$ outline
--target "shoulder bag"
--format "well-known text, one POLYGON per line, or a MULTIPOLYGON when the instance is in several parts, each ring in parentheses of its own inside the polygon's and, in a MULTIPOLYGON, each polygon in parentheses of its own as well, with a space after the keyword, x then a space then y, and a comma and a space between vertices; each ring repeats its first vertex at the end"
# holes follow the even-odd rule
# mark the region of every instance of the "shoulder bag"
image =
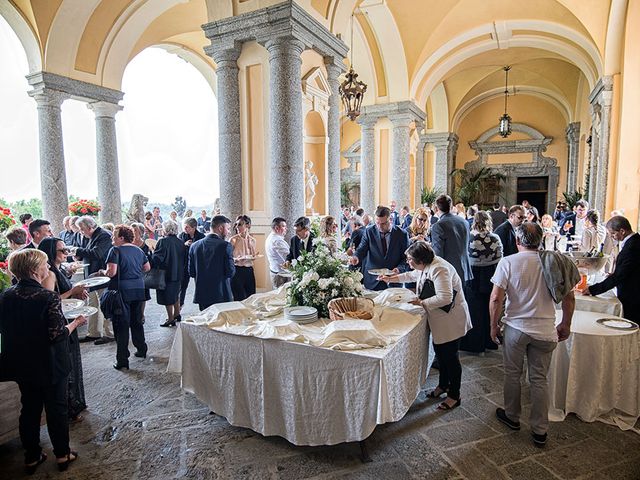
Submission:
POLYGON ((119 290, 120 286, 120 251, 116 248, 118 253, 117 272, 117 290, 112 290, 108 289, 104 291, 100 297, 100 307, 106 319, 111 319, 114 317, 123 315, 125 307, 121 294, 119 290))

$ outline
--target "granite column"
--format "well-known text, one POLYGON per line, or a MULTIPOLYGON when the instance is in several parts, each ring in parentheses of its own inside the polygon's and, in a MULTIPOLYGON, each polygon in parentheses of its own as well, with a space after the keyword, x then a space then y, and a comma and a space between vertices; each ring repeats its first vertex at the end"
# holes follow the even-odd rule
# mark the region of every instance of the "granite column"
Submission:
POLYGON ((424 188, 424 171, 426 142, 421 136, 417 145, 415 161, 416 161, 415 178, 415 183, 414 202, 415 208, 422 206, 422 191, 424 188))
POLYGON ((589 200, 591 207, 599 211, 603 216, 605 211, 609 164, 611 113, 613 93, 613 80, 611 76, 605 76, 600 79, 591 93, 589 99, 591 105, 592 121, 592 151, 590 177, 589 200))
POLYGON ((43 217, 51 222, 52 231, 57 232, 63 230, 63 218, 68 215, 68 201, 61 116, 61 105, 69 96, 61 92, 48 89, 39 89, 28 93, 37 103, 39 134, 40 173, 43 211, 43 217))
POLYGON ((578 187, 577 181, 579 154, 580 122, 569 123, 565 131, 568 148, 568 162, 567 185, 567 191, 571 193, 576 191, 578 187))
POLYGON ((366 213, 373 214, 377 206, 375 196, 375 126, 377 122, 377 118, 360 116, 358 122, 361 126, 361 180, 360 191, 361 205, 364 209, 366 213))
POLYGON ((327 127, 328 139, 327 161, 328 195, 328 214, 333 216, 337 219, 341 219, 341 194, 340 149, 340 114, 339 77, 344 69, 342 62, 336 63, 333 58, 326 58, 325 61, 328 77, 328 83, 331 91, 328 101, 329 106, 327 127))
POLYGON ((410 198, 410 125, 414 120, 411 115, 390 115, 389 118, 393 125, 392 134, 393 147, 392 168, 392 179, 391 200, 395 200, 400 208, 409 204, 410 198))
POLYGON ((458 144, 458 136, 452 132, 439 133, 427 134, 425 138, 427 142, 433 144, 435 151, 435 176, 434 187, 441 193, 452 194, 453 188, 452 180, 450 175, 455 163, 455 156, 458 144))
POLYGON ((269 110, 270 120, 271 198, 272 216, 282 216, 291 224, 299 217, 305 215, 303 148, 303 133, 301 74, 302 59, 301 55, 305 48, 304 42, 288 37, 281 37, 268 40, 265 45, 269 53, 270 75, 270 95, 269 110))
POLYGON ((240 47, 221 50, 214 50, 210 53, 216 63, 218 102, 219 158, 219 173, 220 203, 221 213, 234 221, 237 216, 243 213, 243 194, 240 121, 240 101, 238 77, 239 71, 237 63, 240 53, 240 47))
POLYGON ((96 147, 98 194, 98 201, 101 207, 100 218, 101 223, 111 223, 118 224, 122 223, 121 199, 120 193, 118 159, 115 121, 115 114, 124 107, 116 104, 100 101, 86 105, 95 113, 96 129, 96 147))

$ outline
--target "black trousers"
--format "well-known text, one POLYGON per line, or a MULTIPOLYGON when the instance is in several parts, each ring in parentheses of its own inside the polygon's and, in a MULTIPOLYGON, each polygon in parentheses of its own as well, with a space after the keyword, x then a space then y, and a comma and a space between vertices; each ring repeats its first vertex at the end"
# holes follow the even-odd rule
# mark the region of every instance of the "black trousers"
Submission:
POLYGON ((241 301, 256 293, 256 285, 254 271, 254 267, 236 266, 236 271, 234 276, 231 281, 231 285, 234 301, 241 301))
POLYGON ((181 282, 180 299, 180 305, 183 307, 186 296, 186 294, 189 283, 191 277, 189 276, 187 271, 187 273, 183 275, 181 282))
POLYGON ((460 398, 460 391, 462 368, 459 359, 458 352, 460 339, 458 339, 441 344, 433 344, 436 357, 439 364, 439 389, 448 390, 447 396, 456 400, 460 398))
POLYGON ((113 317, 113 328, 117 346, 116 359, 117 364, 123 366, 128 364, 128 360, 130 353, 128 348, 129 344, 129 330, 131 330, 131 337, 133 344, 137 350, 145 354, 147 351, 147 345, 145 339, 143 323, 142 322, 141 301, 135 301, 131 302, 125 302, 125 310, 122 316, 113 317))
POLYGON ((43 406, 46 413, 47 427, 55 456, 59 458, 65 456, 70 452, 69 443, 68 408, 68 398, 67 394, 68 384, 68 376, 52 385, 43 386, 26 383, 18 383, 21 394, 21 401, 22 407, 19 419, 19 430, 21 441, 25 450, 25 463, 33 463, 39 459, 42 451, 40 444, 40 422, 43 406))

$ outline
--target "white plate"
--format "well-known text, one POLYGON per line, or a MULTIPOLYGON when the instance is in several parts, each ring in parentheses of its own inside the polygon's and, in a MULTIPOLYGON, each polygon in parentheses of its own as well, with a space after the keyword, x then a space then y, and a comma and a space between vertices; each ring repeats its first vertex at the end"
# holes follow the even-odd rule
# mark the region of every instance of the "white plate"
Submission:
POLYGON ((98 276, 99 277, 94 277, 83 280, 76 283, 75 286, 82 286, 88 288, 108 284, 111 280, 111 278, 106 276, 102 277, 98 276))
POLYGON ((285 315, 296 317, 303 317, 311 315, 317 315, 317 309, 312 307, 304 306, 296 306, 294 307, 289 307, 285 308, 285 315))
POLYGON ((96 307, 88 306, 83 306, 76 309, 71 310, 64 313, 65 317, 69 319, 74 319, 81 315, 87 317, 93 315, 99 311, 96 307))
POLYGON ((382 275, 396 275, 394 274, 396 273, 391 270, 384 268, 380 269, 376 269, 368 270, 369 274, 377 276, 382 275))
POLYGON ((638 325, 633 322, 624 319, 610 318, 602 318, 597 320, 597 322, 607 327, 615 329, 624 330, 630 330, 638 328, 638 325))
POLYGON ((67 312, 73 310, 74 310, 84 305, 84 301, 79 299, 61 299, 62 307, 63 312, 67 312))

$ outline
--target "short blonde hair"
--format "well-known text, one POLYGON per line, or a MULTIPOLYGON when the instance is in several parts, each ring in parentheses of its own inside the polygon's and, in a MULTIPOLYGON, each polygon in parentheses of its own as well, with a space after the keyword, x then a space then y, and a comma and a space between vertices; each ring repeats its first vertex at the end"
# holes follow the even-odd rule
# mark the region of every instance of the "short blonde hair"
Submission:
POLYGON ((33 273, 43 264, 48 262, 48 258, 46 253, 37 249, 30 248, 28 249, 23 249, 12 252, 8 258, 8 267, 10 272, 19 280, 30 278, 33 273))

